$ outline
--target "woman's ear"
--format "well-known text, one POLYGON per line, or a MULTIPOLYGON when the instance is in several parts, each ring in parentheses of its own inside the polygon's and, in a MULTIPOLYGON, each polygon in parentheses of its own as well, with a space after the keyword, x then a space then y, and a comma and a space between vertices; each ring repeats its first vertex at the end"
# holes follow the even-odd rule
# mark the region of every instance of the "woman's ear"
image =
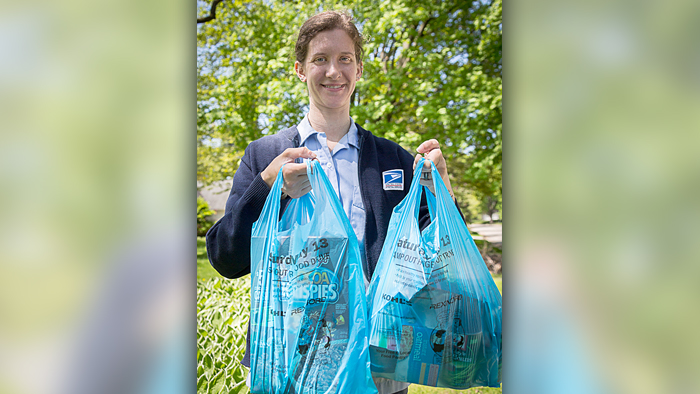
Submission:
POLYGON ((356 80, 358 80, 361 78, 363 71, 363 64, 361 61, 358 65, 358 66, 356 74, 356 80))
POLYGON ((295 61, 294 65, 294 69, 297 75, 303 83, 304 82, 306 81, 306 77, 302 66, 301 65, 298 61, 295 61))

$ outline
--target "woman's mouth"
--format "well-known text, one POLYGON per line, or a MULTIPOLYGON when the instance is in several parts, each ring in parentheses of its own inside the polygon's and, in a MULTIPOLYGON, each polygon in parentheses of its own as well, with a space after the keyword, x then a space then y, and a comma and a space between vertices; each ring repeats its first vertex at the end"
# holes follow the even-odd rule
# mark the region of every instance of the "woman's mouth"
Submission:
POLYGON ((346 85, 342 84, 332 84, 334 85, 328 84, 320 84, 325 88, 331 90, 341 90, 346 85))

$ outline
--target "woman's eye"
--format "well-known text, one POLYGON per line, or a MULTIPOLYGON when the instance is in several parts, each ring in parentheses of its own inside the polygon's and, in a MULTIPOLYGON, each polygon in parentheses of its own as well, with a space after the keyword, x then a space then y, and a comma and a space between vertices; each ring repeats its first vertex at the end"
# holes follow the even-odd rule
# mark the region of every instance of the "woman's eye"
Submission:
POLYGON ((314 60, 316 62, 320 62, 325 61, 325 58, 323 57, 319 57, 314 60))

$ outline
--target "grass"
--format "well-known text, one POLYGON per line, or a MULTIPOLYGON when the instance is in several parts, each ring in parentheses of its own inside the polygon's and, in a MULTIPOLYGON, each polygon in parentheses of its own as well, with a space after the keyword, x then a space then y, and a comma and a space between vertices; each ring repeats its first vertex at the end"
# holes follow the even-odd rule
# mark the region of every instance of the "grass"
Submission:
POLYGON ((502 295, 502 274, 493 274, 492 272, 492 276, 494 280, 494 281, 502 295))
POLYGON ((408 393, 411 394, 502 394, 502 388, 480 387, 476 387, 466 390, 456 390, 445 388, 438 388, 418 385, 412 384, 409 388, 408 393))
MULTIPOLYGON (((502 394, 502 388, 477 387, 466 390, 456 390, 444 388, 437 388, 412 384, 409 388, 408 393, 411 394, 502 394)), ((220 278, 224 280, 211 266, 206 255, 206 246, 204 237, 197 237, 197 279, 203 281, 203 286, 209 286, 205 283, 213 278, 220 278)), ((500 292, 502 292, 502 274, 492 274, 494 280, 500 292)), ((221 287, 231 286, 233 281, 226 280, 227 284, 221 287)), ((249 277, 245 277, 234 281, 245 281, 249 277)), ((241 285, 235 285, 234 288, 246 287, 241 285)), ((240 315, 245 312, 240 312, 235 315, 240 315)))
POLYGON ((216 270, 212 267, 208 259, 206 252, 206 245, 204 237, 197 237, 197 279, 206 280, 220 276, 216 270))

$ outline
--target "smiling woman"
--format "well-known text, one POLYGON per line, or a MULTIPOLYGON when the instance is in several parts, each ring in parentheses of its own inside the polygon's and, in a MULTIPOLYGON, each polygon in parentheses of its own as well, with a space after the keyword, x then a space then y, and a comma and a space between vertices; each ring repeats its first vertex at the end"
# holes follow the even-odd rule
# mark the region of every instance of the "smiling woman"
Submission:
POLYGON ((295 48, 296 58, 294 69, 302 82, 306 82, 310 101, 310 107, 308 118, 311 125, 316 130, 322 131, 326 134, 328 147, 332 152, 337 142, 349 131, 351 120, 349 116, 350 100, 355 88, 356 81, 360 79, 363 70, 362 61, 363 52, 362 45, 362 37, 348 14, 330 11, 316 15, 305 22, 301 28, 295 48))
POLYGON ((362 76, 362 62, 357 62, 353 43, 350 37, 342 29, 337 29, 320 33, 309 42, 309 53, 303 62, 295 61, 295 70, 300 79, 307 83, 310 99, 310 120, 312 124, 316 123, 322 112, 333 115, 343 117, 347 124, 351 94, 354 90, 356 81, 362 76))
POLYGON ((309 42, 307 58, 301 62, 297 60, 294 66, 297 74, 302 82, 306 82, 310 100, 309 121, 311 125, 326 129, 328 147, 332 151, 336 144, 346 133, 350 125, 349 111, 351 95, 354 91, 356 82, 362 75, 362 62, 357 62, 353 42, 350 37, 344 30, 336 29, 331 31, 325 31, 318 34, 309 42), (328 127, 332 124, 337 124, 337 128, 328 127))
MULTIPOLYGON (((416 157, 394 142, 377 137, 354 122, 349 114, 351 97, 363 71, 362 36, 347 12, 327 11, 309 18, 301 27, 295 47, 296 59, 294 69, 301 82, 306 84, 310 102, 309 111, 300 123, 250 143, 235 175, 225 214, 207 233, 207 251, 210 262, 221 275, 235 279, 251 272, 251 228, 258 219, 278 173, 282 172, 284 183, 279 197, 282 201, 281 210, 286 208, 290 198, 298 198, 311 191, 305 160, 318 159, 341 203, 359 242, 365 286, 372 277, 385 240, 393 208, 407 195, 416 163, 422 154, 434 164, 449 191, 453 195, 445 161, 437 140, 428 140, 417 147, 416 157)), ((376 377, 374 381, 380 394, 405 393, 409 384, 376 377)), ((420 208, 420 227, 424 228, 431 222, 427 204, 424 198, 420 208)), ((247 368, 250 364, 250 348, 247 343, 245 356, 241 362, 247 368)))

